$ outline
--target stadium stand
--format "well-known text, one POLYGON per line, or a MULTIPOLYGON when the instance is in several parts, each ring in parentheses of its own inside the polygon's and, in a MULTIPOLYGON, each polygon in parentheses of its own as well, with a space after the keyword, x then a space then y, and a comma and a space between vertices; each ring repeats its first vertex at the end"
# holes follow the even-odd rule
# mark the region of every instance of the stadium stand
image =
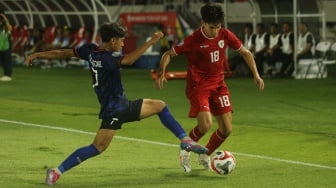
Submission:
MULTIPOLYGON (((4 9, 10 21, 15 25, 12 35, 13 58, 18 63, 22 63, 25 52, 23 46, 27 43, 30 30, 35 29, 40 30, 42 44, 40 49, 46 49, 51 48, 52 41, 55 40, 57 29, 67 27, 67 32, 69 32, 69 41, 67 42, 70 46, 74 46, 82 44, 86 42, 99 42, 99 37, 96 30, 97 26, 108 21, 117 21, 121 13, 133 12, 137 13, 150 12, 176 12, 180 26, 178 26, 172 30, 181 28, 179 32, 185 35, 198 27, 200 23, 200 17, 199 8, 208 0, 182 0, 178 1, 170 0, 94 0, 90 1, 84 0, 73 1, 69 0, 59 0, 55 1, 39 0, 29 0, 25 1, 19 0, 2 0, 0 3, 0 9, 4 9)), ((267 26, 271 23, 293 22, 293 10, 289 9, 293 4, 292 0, 270 1, 228 0, 224 0, 228 4, 224 5, 223 0, 220 0, 215 2, 223 3, 225 8, 226 18, 225 26, 236 33, 239 37, 243 36, 241 29, 242 25, 249 23, 252 24, 255 30, 256 23, 263 22, 267 26)), ((335 40, 335 34, 331 32, 326 32, 326 22, 332 23, 333 19, 322 13, 324 9, 329 10, 333 2, 327 1, 305 0, 307 1, 298 1, 298 8, 301 12, 297 16, 297 21, 301 21, 308 22, 311 27, 311 31, 316 37, 316 41, 331 40, 335 40)), ((140 43, 144 41, 146 36, 129 36, 131 41, 136 39, 140 43)), ((178 40, 173 40, 175 43, 181 41, 180 37, 178 40)), ((229 50, 228 54, 230 57, 233 52, 229 50)), ((152 32, 150 30, 138 33, 152 32)), ((168 30, 172 28, 165 28, 168 30)))

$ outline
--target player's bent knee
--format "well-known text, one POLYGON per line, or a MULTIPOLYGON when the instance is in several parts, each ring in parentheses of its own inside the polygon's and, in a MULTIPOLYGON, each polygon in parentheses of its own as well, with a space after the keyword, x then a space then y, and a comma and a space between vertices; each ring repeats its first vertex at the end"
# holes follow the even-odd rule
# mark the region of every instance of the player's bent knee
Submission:
POLYGON ((210 121, 208 122, 204 122, 200 124, 199 125, 198 127, 200 132, 202 133, 206 133, 207 131, 211 129, 212 125, 212 122, 210 121))
POLYGON ((161 112, 166 106, 166 103, 164 101, 160 100, 159 100, 158 104, 159 102, 158 109, 157 113, 161 112))
POLYGON ((227 130, 222 134, 227 137, 232 133, 232 129, 228 129, 230 130, 227 130))
POLYGON ((164 108, 165 106, 166 108, 166 103, 164 101, 155 99, 152 99, 151 101, 153 105, 154 107, 155 105, 156 113, 157 113, 161 112, 164 108))
POLYGON ((161 110, 165 107, 166 107, 166 103, 164 101, 160 100, 156 100, 158 104, 157 104, 159 108, 160 106, 161 110))
POLYGON ((219 130, 223 136, 228 137, 232 132, 232 128, 233 127, 229 126, 224 128, 219 128, 219 130))

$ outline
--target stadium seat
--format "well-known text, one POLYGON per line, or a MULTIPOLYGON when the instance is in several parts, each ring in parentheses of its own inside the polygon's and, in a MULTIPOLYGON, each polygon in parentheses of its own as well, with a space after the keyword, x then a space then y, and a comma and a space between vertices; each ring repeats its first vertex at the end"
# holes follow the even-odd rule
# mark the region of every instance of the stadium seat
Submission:
MULTIPOLYGON (((336 64, 336 62, 335 58, 331 59, 327 58, 329 59, 326 59, 323 61, 322 62, 324 66, 322 67, 321 71, 321 75, 323 75, 327 73, 327 65, 329 65, 336 64)), ((335 42, 331 45, 330 50, 332 54, 332 55, 336 55, 336 42, 335 42)))
POLYGON ((300 65, 299 72, 299 77, 297 78, 303 78, 305 79, 314 77, 315 78, 322 78, 326 76, 325 73, 324 69, 327 55, 327 53, 329 50, 331 45, 331 41, 321 41, 316 45, 315 49, 317 53, 313 59, 301 59, 299 62, 299 67, 300 65), (315 76, 310 76, 313 74, 315 76))

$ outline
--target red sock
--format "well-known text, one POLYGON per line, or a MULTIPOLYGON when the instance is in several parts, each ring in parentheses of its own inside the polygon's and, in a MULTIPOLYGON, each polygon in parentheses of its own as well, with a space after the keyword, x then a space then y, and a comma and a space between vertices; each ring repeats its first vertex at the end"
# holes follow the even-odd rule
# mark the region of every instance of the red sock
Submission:
POLYGON ((212 135, 207 145, 206 144, 206 148, 208 148, 208 153, 206 154, 210 155, 224 142, 227 137, 228 136, 223 135, 219 130, 218 128, 212 135))
POLYGON ((193 140, 197 142, 204 134, 205 133, 201 133, 198 128, 198 126, 196 126, 190 131, 189 136, 192 140, 193 140))

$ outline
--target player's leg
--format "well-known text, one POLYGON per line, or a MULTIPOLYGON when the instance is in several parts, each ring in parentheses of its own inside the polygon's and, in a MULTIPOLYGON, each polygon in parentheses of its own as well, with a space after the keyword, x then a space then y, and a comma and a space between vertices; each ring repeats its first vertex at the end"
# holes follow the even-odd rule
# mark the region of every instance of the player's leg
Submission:
POLYGON ((173 117, 165 103, 161 100, 147 99, 143 99, 143 103, 142 103, 140 115, 140 119, 143 119, 153 115, 157 114, 162 124, 172 132, 177 138, 181 140, 181 148, 184 150, 192 151, 196 153, 206 153, 207 149, 204 147, 191 140, 187 135, 182 127, 179 122, 178 123, 174 117, 173 117))
POLYGON ((204 136, 205 133, 211 128, 212 124, 212 116, 210 112, 209 95, 210 92, 206 90, 202 90, 200 91, 191 91, 188 97, 190 102, 190 106, 189 117, 196 117, 197 119, 197 125, 190 131, 189 136, 191 138, 195 141, 197 141, 204 136))
POLYGON ((218 125, 218 129, 212 133, 212 134, 206 146, 210 148, 207 154, 203 154, 199 156, 199 162, 203 165, 205 169, 209 169, 209 165, 210 157, 209 157, 225 140, 228 137, 232 130, 232 124, 231 126, 232 118, 232 109, 229 91, 225 85, 222 86, 217 89, 217 93, 210 97, 210 106, 212 114, 214 114, 216 118, 218 125))
POLYGON ((230 134, 232 130, 232 106, 231 101, 230 94, 226 85, 223 85, 217 89, 217 93, 210 97, 210 106, 212 114, 216 117, 216 120, 218 124, 218 128, 212 135, 207 145, 211 148, 208 152, 207 154, 210 155, 221 145, 230 134))
POLYGON ((231 111, 221 115, 216 116, 216 119, 218 123, 218 129, 212 133, 212 134, 206 146, 208 149, 208 153, 206 154, 200 154, 198 160, 199 160, 199 164, 203 166, 206 170, 209 170, 210 155, 223 143, 230 134, 232 130, 232 124, 231 126, 232 119, 232 115, 231 111))
POLYGON ((63 173, 78 165, 88 159, 100 154, 101 153, 106 150, 116 132, 116 130, 108 129, 99 129, 93 142, 93 143, 87 146, 79 148, 76 150, 63 161, 57 168, 49 169, 48 168, 46 179, 46 183, 49 185, 54 185, 63 173))
MULTIPOLYGON (((189 136, 192 139, 197 142, 211 127, 212 125, 212 119, 210 111, 210 109, 207 92, 202 92, 192 91, 189 95, 188 97, 190 101, 191 107, 190 105, 189 117, 196 117, 197 119, 197 125, 190 131, 189 136)), ((190 152, 185 151, 181 150, 179 154, 180 156, 180 165, 186 172, 190 172, 191 170, 190 156, 190 152)))
MULTIPOLYGON (((203 111, 205 112, 199 112, 198 116, 197 114, 197 119, 198 125, 192 130, 190 134, 193 134, 193 139, 198 139, 200 138, 211 128, 212 124, 212 114, 209 112, 203 111), (200 135, 199 133, 196 138, 195 135, 196 130, 199 130, 200 135)), ((209 165, 210 159, 208 155, 209 151, 208 149, 208 153, 204 154, 200 154, 198 157, 199 164, 203 166, 206 170, 209 170, 209 165)), ((209 145, 209 144, 210 143, 206 144, 209 145)))
POLYGON ((203 137, 206 132, 212 127, 212 116, 210 112, 208 111, 202 111, 198 113, 197 118, 197 125, 190 131, 189 136, 191 138, 195 141, 197 141, 202 137, 203 137))
POLYGON ((163 125, 171 131, 177 138, 181 139, 187 136, 185 132, 178 122, 174 119, 165 103, 161 100, 149 99, 143 99, 143 103, 142 103, 140 115, 140 119, 143 119, 149 117, 153 115, 158 115, 163 125))
POLYGON ((209 150, 207 154, 210 155, 221 145, 230 134, 232 130, 232 112, 228 112, 226 113, 221 115, 217 115, 216 118, 218 125, 218 129, 212 134, 208 143, 207 146, 209 150))

